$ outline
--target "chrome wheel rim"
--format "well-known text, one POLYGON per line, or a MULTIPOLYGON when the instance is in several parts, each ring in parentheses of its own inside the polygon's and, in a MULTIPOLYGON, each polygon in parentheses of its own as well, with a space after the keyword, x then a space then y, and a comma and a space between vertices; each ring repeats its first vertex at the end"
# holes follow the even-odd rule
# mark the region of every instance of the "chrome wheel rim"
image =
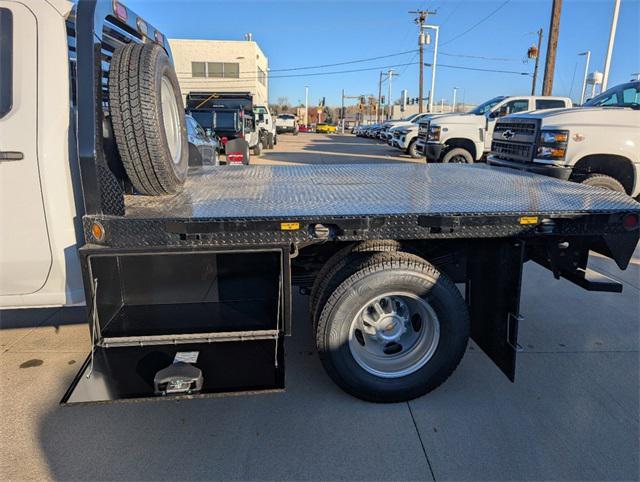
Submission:
POLYGON ((349 347, 354 360, 368 373, 383 378, 397 378, 409 375, 420 369, 431 359, 437 348, 440 335, 440 324, 436 313, 427 301, 414 294, 402 292, 393 292, 378 296, 365 303, 351 322, 349 337, 349 347))
POLYGON ((182 143, 182 138, 180 130, 181 125, 179 115, 179 111, 171 81, 164 75, 161 81, 161 97, 162 115, 164 131, 173 164, 179 164, 181 159, 182 143))

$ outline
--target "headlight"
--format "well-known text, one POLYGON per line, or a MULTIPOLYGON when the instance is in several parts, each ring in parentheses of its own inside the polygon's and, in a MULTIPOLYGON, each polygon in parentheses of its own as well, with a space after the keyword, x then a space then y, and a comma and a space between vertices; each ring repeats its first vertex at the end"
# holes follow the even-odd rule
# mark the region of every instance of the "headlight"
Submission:
POLYGON ((568 131, 560 130, 541 130, 541 144, 549 144, 566 143, 568 140, 568 135, 569 135, 568 131))
POLYGON ((553 160, 563 160, 566 154, 567 144, 569 136, 569 131, 563 130, 542 130, 540 133, 540 138, 536 156, 537 158, 553 160))
POLYGON ((566 152, 566 148, 562 147, 557 147, 539 146, 537 152, 537 158, 547 159, 558 160, 564 159, 566 152))
POLYGON ((441 130, 440 126, 431 126, 429 127, 428 136, 428 141, 438 141, 440 140, 440 136, 441 130))

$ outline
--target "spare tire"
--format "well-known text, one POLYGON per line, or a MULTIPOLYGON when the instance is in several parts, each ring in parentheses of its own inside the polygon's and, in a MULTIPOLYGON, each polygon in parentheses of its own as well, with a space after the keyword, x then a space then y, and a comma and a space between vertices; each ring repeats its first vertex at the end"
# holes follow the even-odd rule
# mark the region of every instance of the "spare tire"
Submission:
POLYGON ((140 44, 130 43, 116 49, 112 57, 109 75, 109 96, 110 112, 117 146, 126 172, 134 188, 142 194, 151 195, 162 195, 175 193, 181 189, 187 174, 189 155, 189 150, 182 98, 175 71, 168 56, 162 47, 156 44, 140 44))

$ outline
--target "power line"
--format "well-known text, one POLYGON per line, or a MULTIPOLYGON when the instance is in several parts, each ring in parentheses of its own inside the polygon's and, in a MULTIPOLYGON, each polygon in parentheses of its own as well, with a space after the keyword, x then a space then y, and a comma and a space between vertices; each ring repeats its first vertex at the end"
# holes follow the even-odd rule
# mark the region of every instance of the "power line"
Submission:
POLYGON ((496 13, 509 3, 512 0, 507 0, 499 6, 485 17, 461 33, 445 42, 442 43, 443 46, 450 43, 465 35, 477 27, 490 18, 496 13))
MULTIPOLYGON (((353 64, 394 57, 401 55, 404 55, 417 52, 419 49, 411 49, 411 50, 387 54, 385 55, 367 58, 353 60, 335 63, 310 66, 295 67, 279 69, 269 69, 267 73, 278 72, 283 72, 303 70, 308 70, 353 64)), ((258 74, 258 71, 243 71, 239 74, 258 74)), ((179 74, 191 75, 191 72, 176 72, 179 74)))
POLYGON ((504 61, 519 62, 519 59, 499 57, 490 57, 473 55, 459 54, 443 52, 439 52, 439 54, 447 56, 465 58, 478 59, 494 61, 504 61))
MULTIPOLYGON (((396 67, 403 67, 413 65, 413 61, 408 63, 404 63, 391 65, 366 68, 335 71, 284 75, 272 76, 271 79, 316 76, 331 75, 362 72, 377 70, 383 70, 396 67)), ((507 70, 491 69, 475 68, 463 66, 442 64, 438 64, 440 67, 484 72, 513 74, 522 75, 530 75, 532 73, 507 70)), ((196 82, 196 83, 225 81, 232 82, 237 82, 249 80, 258 80, 258 76, 254 78, 226 79, 196 78, 182 78, 180 82, 196 82)), ((429 67, 433 64, 426 63, 424 65, 429 67)))
MULTIPOLYGON (((314 76, 329 75, 360 72, 376 70, 382 70, 395 67, 401 67, 411 65, 410 63, 403 63, 391 65, 357 69, 323 72, 316 72, 296 74, 269 76, 269 79, 303 77, 314 76)), ((183 81, 207 82, 229 81, 235 81, 256 80, 260 79, 257 77, 226 78, 218 78, 211 80, 213 78, 188 78, 182 77, 183 81)))
MULTIPOLYGON (((522 75, 528 76, 533 74, 528 72, 524 72, 505 70, 491 69, 475 68, 463 66, 459 66, 442 64, 438 63, 438 67, 443 67, 456 69, 476 71, 484 72, 513 74, 522 75)), ((425 63, 425 66, 430 66, 433 64, 425 63)))

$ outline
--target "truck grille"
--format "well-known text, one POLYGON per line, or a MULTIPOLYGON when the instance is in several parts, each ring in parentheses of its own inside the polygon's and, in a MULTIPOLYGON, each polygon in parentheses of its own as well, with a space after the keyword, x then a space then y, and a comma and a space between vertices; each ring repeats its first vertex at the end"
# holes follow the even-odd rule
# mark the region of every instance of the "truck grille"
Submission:
POLYGON ((498 122, 493 131, 491 154, 497 158, 521 162, 531 162, 534 156, 538 133, 538 120, 534 119, 514 118, 507 118, 498 122))
POLYGON ((427 123, 421 123, 419 124, 418 137, 420 139, 426 143, 427 141, 427 135, 429 130, 430 122, 425 122, 427 123))

